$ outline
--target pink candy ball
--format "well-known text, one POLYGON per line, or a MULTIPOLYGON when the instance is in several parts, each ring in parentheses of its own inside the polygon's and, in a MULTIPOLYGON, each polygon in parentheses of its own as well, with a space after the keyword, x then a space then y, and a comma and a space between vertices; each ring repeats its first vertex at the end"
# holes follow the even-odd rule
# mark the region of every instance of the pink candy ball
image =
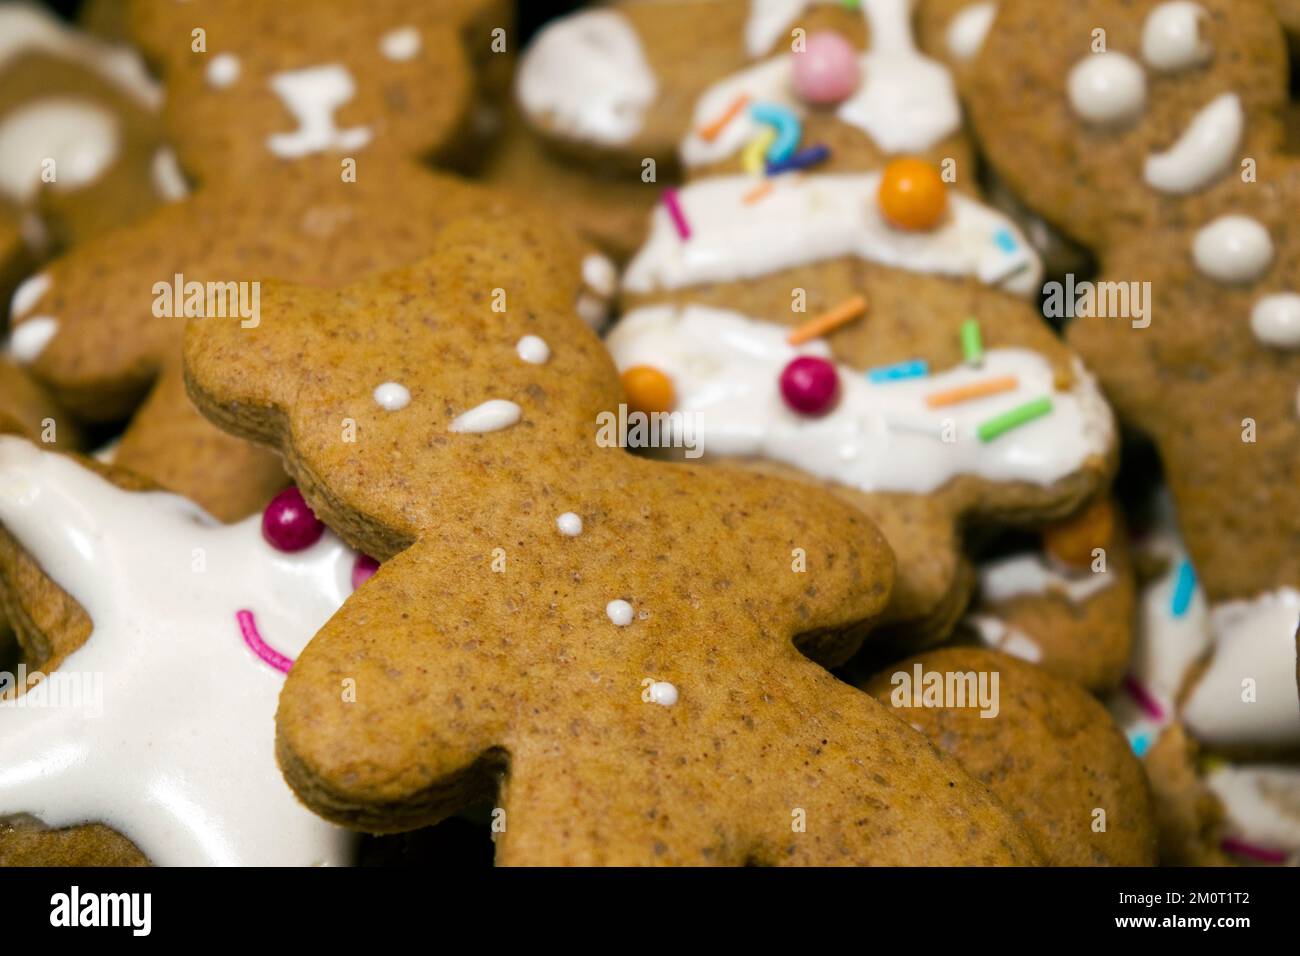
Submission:
POLYGON ((833 403, 839 390, 839 380, 837 371, 832 363, 822 358, 804 356, 792 360, 784 369, 780 378, 781 393, 788 406, 796 412, 806 415, 818 415, 828 410, 833 403))
POLYGON ((325 525, 313 514, 297 487, 289 487, 277 494, 265 509, 262 521, 263 536, 272 547, 285 552, 296 552, 308 548, 319 540, 323 533, 325 525))
POLYGON ((838 103, 853 94, 860 84, 861 76, 857 50, 839 34, 831 31, 819 31, 807 37, 804 52, 794 54, 792 78, 795 91, 802 100, 810 104, 821 105, 838 103))
POLYGON ((351 576, 352 590, 358 589, 363 584, 378 570, 379 562, 366 554, 357 554, 351 576))

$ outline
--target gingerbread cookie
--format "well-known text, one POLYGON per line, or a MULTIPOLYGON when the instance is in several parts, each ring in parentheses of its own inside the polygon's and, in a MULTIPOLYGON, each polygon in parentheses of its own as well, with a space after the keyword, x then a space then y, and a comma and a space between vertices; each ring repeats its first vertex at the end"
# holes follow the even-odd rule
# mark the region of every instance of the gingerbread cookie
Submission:
POLYGON ((662 464, 626 454, 608 420, 623 398, 614 369, 599 341, 573 317, 569 279, 581 250, 551 226, 478 217, 446 228, 428 260, 338 291, 268 284, 261 324, 248 330, 229 320, 192 320, 184 349, 187 381, 198 407, 223 426, 278 447, 313 508, 355 546, 386 561, 316 636, 288 676, 277 717, 278 755, 287 780, 307 805, 332 820, 375 832, 415 828, 498 792, 497 862, 506 864, 1032 862, 1033 845, 984 789, 873 701, 834 679, 798 652, 794 642, 831 656, 856 643, 886 602, 893 560, 862 514, 794 485, 742 473, 662 464), (493 288, 504 292, 506 309, 493 310, 493 288), (719 788, 720 774, 742 785, 719 788))

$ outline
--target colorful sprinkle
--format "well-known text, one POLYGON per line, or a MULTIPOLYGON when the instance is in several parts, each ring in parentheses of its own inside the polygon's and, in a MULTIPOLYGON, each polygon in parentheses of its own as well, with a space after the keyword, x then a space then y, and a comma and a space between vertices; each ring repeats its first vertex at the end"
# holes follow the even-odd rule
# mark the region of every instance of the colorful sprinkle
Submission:
POLYGON ((774 129, 767 127, 758 133, 743 149, 740 155, 740 162, 743 170, 747 173, 754 175, 759 175, 765 173, 765 162, 764 158, 771 146, 775 141, 777 133, 774 129))
POLYGON ((839 33, 823 29, 807 36, 803 49, 792 57, 791 80, 795 93, 806 103, 822 106, 838 103, 850 97, 858 88, 861 82, 861 66, 857 49, 839 33))
POLYGON ((1171 603, 1171 612, 1174 617, 1183 617, 1187 612, 1196 588, 1196 577, 1194 569, 1190 561, 1185 558, 1180 561, 1177 569, 1175 583, 1171 603))
POLYGON ((1148 733, 1135 733, 1130 740, 1131 746, 1134 753, 1138 758, 1143 758, 1151 746, 1151 735, 1148 733))
POLYGON ((960 336, 962 349, 965 362, 973 367, 982 365, 984 353, 981 328, 978 320, 972 317, 964 320, 960 328, 960 336))
POLYGON ((839 386, 838 372, 833 364, 826 359, 810 356, 801 356, 788 363, 780 377, 780 389, 785 402, 792 410, 805 415, 818 415, 829 409, 838 394, 839 386))
POLYGON ((721 132, 744 108, 750 101, 749 95, 742 93, 736 97, 726 109, 716 118, 698 129, 698 135, 707 142, 712 142, 721 132))
POLYGON ((1221 841, 1221 849, 1230 854, 1255 860, 1259 862, 1274 864, 1284 864, 1287 860, 1289 855, 1282 851, 1258 846, 1247 842, 1236 837, 1228 836, 1221 841))
POLYGON ((325 526, 312 512, 297 487, 291 486, 278 493, 265 508, 262 521, 262 532, 265 539, 270 545, 278 550, 291 553, 303 550, 315 544, 323 534, 325 526))
POLYGON ((764 198, 772 192, 775 188, 773 183, 769 181, 763 181, 743 196, 742 201, 746 204, 752 204, 764 198))
POLYGON ((684 240, 688 240, 691 236, 691 230, 680 204, 676 189, 669 188, 663 191, 662 200, 679 235, 684 240))
POLYGON ((1008 254, 1016 252, 1019 248, 1019 244, 1013 235, 1007 229, 1003 228, 996 231, 994 235, 994 241, 1000 250, 1008 254))
POLYGON ((755 121, 771 127, 776 131, 776 137, 766 153, 766 158, 769 163, 779 163, 789 158, 795 151, 802 137, 802 124, 797 115, 787 107, 770 103, 758 103, 751 108, 751 115, 755 121))
POLYGON ((877 200, 881 214, 888 223, 897 228, 908 231, 928 231, 938 226, 946 213, 948 202, 946 185, 933 165, 923 159, 904 157, 890 161, 882 174, 877 194, 877 200))
POLYGON ((1046 396, 1026 403, 985 421, 978 426, 977 435, 982 442, 988 443, 1012 430, 1049 414, 1053 408, 1052 400, 1046 396))
POLYGON ((875 383, 884 383, 898 381, 927 376, 929 371, 927 362, 923 360, 910 360, 878 367, 868 370, 867 375, 868 381, 875 383))
POLYGON ((646 365, 631 366, 621 373, 620 379, 627 396, 629 409, 647 414, 672 411, 676 403, 675 390, 671 378, 658 368, 646 365))
POLYGON ((266 644, 258 632, 253 614, 250 610, 238 610, 235 615, 243 638, 248 647, 263 661, 278 670, 288 673, 294 664, 294 660, 281 654, 266 644))
POLYGON ((777 162, 767 162, 765 172, 769 175, 778 175, 784 173, 806 169, 826 161, 830 155, 830 148, 822 143, 794 153, 784 160, 777 162))
POLYGON ((1004 376, 986 380, 933 393, 926 397, 927 407, 935 408, 958 404, 980 398, 1015 390, 1019 385, 1017 376, 1004 376))
POLYGON ((1148 716, 1157 721, 1165 720, 1165 713, 1163 709, 1153 696, 1131 675, 1126 675, 1123 681, 1123 687, 1148 716))
POLYGON ((867 299, 861 295, 855 295, 792 330, 787 337, 788 344, 795 346, 801 345, 813 339, 821 337, 857 318, 864 314, 867 308, 867 299))

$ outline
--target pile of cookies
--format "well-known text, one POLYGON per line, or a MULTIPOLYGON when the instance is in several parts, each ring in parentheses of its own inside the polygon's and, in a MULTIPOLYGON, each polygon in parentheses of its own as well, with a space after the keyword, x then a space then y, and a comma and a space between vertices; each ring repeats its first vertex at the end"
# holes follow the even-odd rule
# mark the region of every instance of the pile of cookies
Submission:
POLYGON ((1286 29, 1300 18, 1284 0, 934 0, 615 0, 551 19, 526 39, 507 0, 134 0, 87 4, 77 27, 25 3, 0 5, 0 284, 11 305, 0 379, 0 865, 462 864, 437 834, 467 826, 501 865, 1268 865, 1300 863, 1300 293, 1300 245, 1285 196, 1299 187, 1286 29))

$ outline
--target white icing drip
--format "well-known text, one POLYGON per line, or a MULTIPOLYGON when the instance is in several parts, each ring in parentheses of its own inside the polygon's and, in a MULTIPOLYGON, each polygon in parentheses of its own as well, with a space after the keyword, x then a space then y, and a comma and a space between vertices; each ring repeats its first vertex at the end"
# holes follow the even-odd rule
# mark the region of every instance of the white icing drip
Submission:
POLYGON ((1200 4, 1183 0, 1174 0, 1159 5, 1147 16, 1142 33, 1142 51, 1144 60, 1155 69, 1165 72, 1175 72, 1206 63, 1212 54, 1212 48, 1201 36, 1201 23, 1208 15, 1200 4))
POLYGON ((1265 346, 1282 349, 1300 349, 1300 295, 1293 293, 1283 293, 1264 297, 1255 304, 1251 319, 1251 329, 1257 340, 1265 346))
POLYGON ((21 282, 12 295, 10 307, 10 320, 17 319, 24 316, 34 308, 47 293, 51 287, 51 279, 48 273, 40 272, 27 278, 21 282))
POLYGON ((986 646, 1031 663, 1039 663, 1044 658, 1041 646, 1022 631, 993 616, 981 614, 969 614, 965 620, 974 629, 981 642, 986 646))
POLYGON ((1091 457, 1105 455, 1113 439, 1111 416, 1090 378, 1080 367, 1077 386, 1070 392, 1055 391, 1052 366, 1038 353, 1017 349, 990 350, 978 371, 964 365, 926 377, 879 384, 847 366, 838 366, 841 393, 837 406, 820 417, 804 417, 787 408, 777 383, 784 367, 799 354, 831 358, 826 342, 818 340, 797 348, 786 343, 788 328, 727 311, 696 306, 654 306, 631 311, 611 332, 606 343, 620 371, 636 365, 651 365, 671 377, 677 397, 676 411, 693 416, 698 446, 713 455, 766 458, 790 464, 816 476, 865 491, 932 492, 957 475, 974 475, 990 481, 1026 481, 1045 486, 1078 470, 1091 457), (978 425, 992 417, 1043 395, 1053 398, 1053 412, 985 444, 975 435, 978 425), (1020 386, 1010 392, 940 409, 929 409, 923 399, 930 393, 1004 375, 1017 375, 1020 386), (956 441, 943 441, 946 420, 956 441))
POLYGON ((275 762, 273 720, 283 675, 255 656, 242 639, 235 612, 251 610, 263 638, 284 655, 295 656, 348 595, 354 554, 329 533, 308 550, 287 556, 262 541, 259 515, 230 526, 217 525, 195 505, 173 494, 124 492, 71 460, 11 437, 0 439, 0 519, 45 571, 87 611, 94 631, 56 673, 102 677, 102 715, 94 718, 77 708, 0 706, 0 813, 31 813, 54 828, 99 819, 118 829, 159 865, 299 865, 348 863, 354 837, 307 812, 288 789, 275 762))
POLYGON ((398 411, 409 405, 411 398, 409 390, 398 382, 385 382, 375 388, 373 398, 379 406, 389 411, 398 411))
POLYGON ((181 169, 174 151, 168 147, 160 147, 154 154, 151 161, 151 177, 156 191, 160 197, 169 202, 175 202, 185 198, 190 192, 189 184, 181 169))
POLYGON ((1038 291, 1042 272, 1037 254, 1009 218, 956 192, 949 192, 949 214, 934 231, 912 232, 895 229, 884 220, 878 209, 879 173, 773 178, 774 189, 756 204, 742 201, 758 180, 745 176, 714 177, 680 188, 677 198, 693 235, 683 241, 663 206, 654 211, 649 239, 624 271, 623 288, 629 292, 645 293, 706 283, 736 281, 838 257, 853 256, 894 268, 952 276, 971 276, 1025 296, 1038 291), (1005 252, 993 238, 1002 230, 1015 239, 1016 251, 1005 252))
POLYGON ((270 78, 271 87, 298 123, 298 128, 292 131, 272 134, 267 138, 267 148, 279 158, 292 159, 327 150, 354 150, 364 148, 373 136, 369 126, 356 126, 339 130, 334 121, 335 111, 354 97, 355 86, 351 73, 342 65, 330 64, 273 74, 270 78))
POLYGON ((987 562, 979 568, 979 587, 981 599, 988 604, 1002 603, 1018 597, 1056 593, 1063 594, 1072 604, 1081 605, 1113 584, 1115 576, 1107 572, 1099 573, 1088 571, 1067 573, 1051 565, 1041 553, 1027 552, 987 562))
POLYGON ((1130 121, 1144 109, 1146 97, 1146 77, 1141 65, 1122 53, 1109 52, 1090 54, 1076 64, 1070 72, 1067 85, 1070 102, 1076 113, 1086 122, 1096 125, 1106 125, 1130 121))
POLYGON ((1271 264, 1274 252, 1272 240, 1268 230, 1255 219, 1240 215, 1225 215, 1202 227, 1196 234, 1193 244, 1193 258, 1199 269, 1210 278, 1225 283, 1249 283, 1261 277, 1271 264))
POLYGON ((1300 865, 1300 768, 1294 766, 1272 765, 1251 766, 1225 765, 1217 768, 1207 775, 1205 783, 1223 804, 1229 830, 1254 846, 1286 852, 1289 856, 1288 865, 1300 865))
POLYGON ((541 365, 548 361, 551 353, 548 345, 543 339, 535 335, 525 335, 516 343, 516 351, 521 360, 527 363, 541 365))
POLYGON ((58 331, 58 320, 49 316, 36 316, 12 328, 10 332, 8 351, 10 355, 18 364, 25 365, 35 362, 58 331))
POLYGON ((43 185, 42 175, 47 160, 53 160, 54 180, 47 186, 61 192, 85 187, 96 180, 116 161, 121 145, 117 118, 101 105, 90 100, 66 97, 35 100, 23 105, 4 116, 0 123, 0 192, 14 203, 25 204, 33 200, 43 185))
POLYGON ((997 4, 993 2, 979 2, 970 4, 954 15, 949 24, 946 34, 946 43, 950 54, 957 60, 963 62, 973 60, 983 46, 997 14, 997 4))
POLYGON ((641 131, 645 111, 652 104, 659 87, 646 59, 639 38, 626 18, 614 10, 589 10, 555 21, 540 32, 523 54, 516 81, 515 95, 524 112, 534 121, 549 121, 557 130, 571 137, 614 146, 629 141, 641 131))
POLYGON ((493 399, 483 403, 455 418, 449 427, 450 431, 460 433, 478 433, 493 432, 512 426, 520 420, 522 413, 520 406, 513 402, 499 399, 493 399))
POLYGON ((1245 117, 1239 97, 1232 93, 1225 93, 1209 103, 1196 115, 1175 144, 1168 151, 1147 156, 1144 173, 1146 182, 1155 189, 1174 194, 1192 193, 1207 186, 1224 174, 1235 161, 1244 131, 1245 117))
POLYGON ((223 52, 214 55, 207 64, 205 70, 205 79, 210 86, 216 89, 226 89, 238 81, 242 68, 240 59, 234 54, 227 52, 223 52))
POLYGON ((405 26, 390 31, 382 36, 380 42, 381 53, 388 59, 397 62, 404 62, 413 59, 420 51, 422 44, 422 39, 418 30, 411 26, 405 26))

